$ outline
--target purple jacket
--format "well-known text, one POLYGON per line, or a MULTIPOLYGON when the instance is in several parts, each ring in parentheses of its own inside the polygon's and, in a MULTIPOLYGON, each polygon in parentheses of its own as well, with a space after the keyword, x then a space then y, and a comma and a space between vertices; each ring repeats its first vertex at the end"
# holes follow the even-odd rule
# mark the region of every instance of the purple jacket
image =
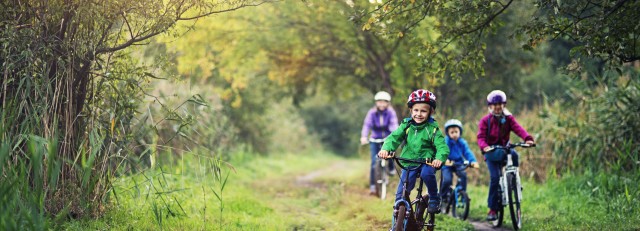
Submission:
POLYGON ((388 107, 385 111, 378 111, 376 107, 374 107, 369 110, 364 120, 364 121, 361 133, 361 137, 369 137, 369 133, 371 132, 371 138, 376 139, 382 139, 387 137, 393 131, 398 128, 398 121, 396 113, 392 107, 388 107))
POLYGON ((506 145, 509 141, 510 137, 510 133, 513 131, 517 135, 526 141, 533 141, 533 137, 527 133, 527 131, 518 123, 513 115, 508 115, 504 117, 505 119, 504 123, 501 123, 499 117, 495 117, 491 118, 490 124, 491 128, 490 130, 490 134, 487 134, 487 127, 489 118, 494 115, 488 114, 481 119, 478 125, 477 142, 481 150, 488 146, 497 144, 502 145, 506 145))

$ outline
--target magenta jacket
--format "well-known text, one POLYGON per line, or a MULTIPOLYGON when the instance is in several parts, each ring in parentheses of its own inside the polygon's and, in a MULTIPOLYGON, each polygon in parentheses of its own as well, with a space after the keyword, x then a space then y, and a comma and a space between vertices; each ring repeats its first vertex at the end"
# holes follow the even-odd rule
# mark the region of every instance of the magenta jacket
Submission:
POLYGON ((527 131, 518 123, 513 115, 504 116, 504 123, 500 123, 501 117, 496 117, 491 114, 488 114, 481 119, 478 125, 477 142, 481 150, 488 146, 493 145, 506 145, 509 141, 510 137, 510 133, 513 131, 517 135, 526 141, 533 141, 533 137, 527 133, 527 131), (490 134, 487 134, 487 130, 488 120, 492 116, 490 123, 491 128, 490 130, 490 134), (500 133, 501 138, 498 138, 500 133))

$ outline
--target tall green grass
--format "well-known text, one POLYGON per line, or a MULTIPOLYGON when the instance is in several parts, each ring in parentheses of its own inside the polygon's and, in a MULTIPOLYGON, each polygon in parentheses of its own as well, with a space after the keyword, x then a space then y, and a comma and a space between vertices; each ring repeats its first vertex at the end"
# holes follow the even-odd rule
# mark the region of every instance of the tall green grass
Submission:
MULTIPOLYGON (((57 141, 48 141, 40 137, 30 136, 27 145, 27 150, 25 158, 16 158, 11 155, 11 147, 9 142, 5 141, 1 142, 0 147, 0 173, 2 173, 0 187, 0 229, 7 230, 21 230, 25 229, 34 230, 43 230, 50 226, 50 218, 46 212, 45 200, 47 194, 51 193, 58 183, 58 179, 60 171, 61 165, 60 161, 56 158, 57 146, 57 141)), ((60 215, 54 219, 57 220, 64 218, 60 215)))

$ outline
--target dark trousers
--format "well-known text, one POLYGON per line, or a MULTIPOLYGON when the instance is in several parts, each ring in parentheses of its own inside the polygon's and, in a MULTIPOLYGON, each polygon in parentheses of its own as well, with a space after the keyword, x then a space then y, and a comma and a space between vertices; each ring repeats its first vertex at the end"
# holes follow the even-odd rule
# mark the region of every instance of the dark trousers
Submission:
MULTIPOLYGON (((401 176, 401 180, 398 185, 396 196, 396 202, 402 198, 402 189, 405 178, 408 173, 408 182, 406 190, 406 195, 407 197, 411 194, 409 193, 414 189, 418 174, 422 180, 423 180, 427 187, 428 195, 438 195, 437 193, 438 191, 436 178, 435 173, 435 168, 427 165, 423 165, 420 169, 412 171, 403 170, 401 176)), ((439 198, 439 196, 433 197, 430 196, 430 200, 439 198)))
POLYGON ((462 188, 464 190, 466 190, 467 182, 467 175, 463 164, 459 163, 456 163, 452 166, 446 166, 442 168, 442 180, 440 195, 444 195, 448 193, 449 193, 451 185, 452 185, 453 174, 455 171, 455 173, 459 179, 460 179, 458 183, 462 188))

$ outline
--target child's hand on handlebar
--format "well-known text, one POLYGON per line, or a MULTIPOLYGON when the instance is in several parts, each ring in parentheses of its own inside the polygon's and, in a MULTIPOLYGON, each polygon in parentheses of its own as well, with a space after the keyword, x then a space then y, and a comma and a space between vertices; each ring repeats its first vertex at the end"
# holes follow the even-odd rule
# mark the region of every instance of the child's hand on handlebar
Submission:
MULTIPOLYGON (((441 161, 437 159, 436 159, 431 162, 431 166, 435 168, 438 168, 442 166, 442 161, 441 161)), ((427 164, 429 164, 428 161, 427 164)))
POLYGON ((487 152, 491 150, 492 148, 489 146, 488 146, 484 148, 483 151, 483 152, 487 152))
POLYGON ((470 164, 470 167, 473 168, 479 168, 479 164, 476 162, 474 162, 470 164))
POLYGON ((393 156, 389 151, 385 150, 380 150, 378 153, 378 157, 380 158, 387 159, 393 157, 393 156))
POLYGON ((534 144, 536 143, 532 140, 529 140, 524 143, 528 144, 532 145, 530 144, 534 144))

